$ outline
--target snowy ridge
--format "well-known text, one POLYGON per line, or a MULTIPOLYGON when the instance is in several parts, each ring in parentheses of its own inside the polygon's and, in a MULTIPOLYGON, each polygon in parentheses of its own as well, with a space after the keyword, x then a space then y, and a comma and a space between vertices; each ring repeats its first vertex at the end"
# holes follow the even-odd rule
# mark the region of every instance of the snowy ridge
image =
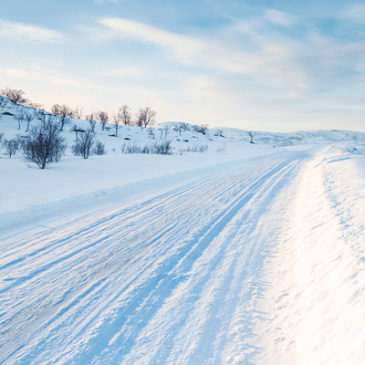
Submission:
MULTIPOLYGON (((254 143, 281 146, 286 146, 310 144, 318 144, 340 142, 351 142, 365 144, 365 133, 361 132, 342 130, 330 130, 304 131, 281 133, 275 132, 249 131, 238 129, 224 127, 220 128, 208 128, 206 136, 198 132, 191 131, 179 133, 173 130, 182 123, 180 122, 164 122, 151 128, 155 131, 155 138, 166 139, 170 140, 175 146, 175 152, 183 151, 196 145, 201 144, 221 149, 230 144, 235 143, 250 142, 249 132, 252 132, 254 137, 254 143), (169 130, 165 137, 165 129, 169 130), (185 142, 186 138, 189 142, 185 142)), ((141 134, 140 128, 121 126, 121 139, 128 138, 138 143, 150 143, 151 141, 147 133, 141 134)), ((31 111, 38 110, 31 107, 22 105, 15 105, 9 101, 5 106, 3 112, 15 114, 21 111, 31 111)), ((15 130, 16 123, 15 119, 10 116, 3 116, 4 120, 8 120, 9 124, 0 129, 0 131, 14 135, 21 132, 15 130)), ((88 122, 84 120, 74 119, 69 124, 70 137, 66 135, 67 139, 71 142, 74 138, 71 126, 76 125, 81 128, 88 128, 88 122)), ((109 130, 113 131, 113 125, 108 123, 109 130)), ((101 136, 102 140, 105 141, 105 136, 101 136)), ((191 128, 192 124, 185 123, 191 128)), ((111 142, 110 138, 106 141, 111 142)), ((113 147, 116 145, 111 143, 113 147)))

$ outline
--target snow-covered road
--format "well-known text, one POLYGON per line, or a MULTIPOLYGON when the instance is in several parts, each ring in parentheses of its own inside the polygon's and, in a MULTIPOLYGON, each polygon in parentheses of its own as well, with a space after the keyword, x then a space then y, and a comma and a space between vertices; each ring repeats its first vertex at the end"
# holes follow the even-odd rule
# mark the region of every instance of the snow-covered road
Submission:
MULTIPOLYGON (((0 362, 7 364, 73 363, 78 364, 285 364, 354 364, 363 359, 364 328, 364 255, 360 253, 364 243, 364 232, 351 209, 356 208, 334 199, 342 192, 333 169, 336 165, 329 157, 328 148, 314 154, 301 151, 288 151, 232 164, 165 192, 112 211, 103 211, 71 221, 66 224, 11 237, 1 243, 0 260, 0 362), (347 214, 347 224, 352 219, 352 231, 342 224, 340 213, 347 214), (334 300, 340 287, 341 300, 334 300)), ((356 191, 364 193, 361 183, 356 191)))

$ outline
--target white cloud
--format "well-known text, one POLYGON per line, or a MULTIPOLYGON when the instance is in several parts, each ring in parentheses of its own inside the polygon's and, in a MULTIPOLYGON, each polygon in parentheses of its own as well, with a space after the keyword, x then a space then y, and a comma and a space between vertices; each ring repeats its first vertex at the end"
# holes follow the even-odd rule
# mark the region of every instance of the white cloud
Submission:
POLYGON ((33 41, 45 42, 49 42, 53 43, 60 42, 64 41, 66 38, 63 34, 57 31, 43 27, 27 24, 2 20, 0 18, 0 36, 5 38, 12 39, 29 39, 33 41))
POLYGON ((365 23, 365 5, 361 4, 353 4, 346 8, 339 16, 340 18, 345 19, 351 20, 360 23, 365 23))
POLYGON ((204 42, 187 36, 181 35, 142 23, 121 18, 110 17, 100 19, 99 23, 107 28, 111 32, 110 36, 121 36, 125 38, 130 39, 157 46, 163 48, 170 54, 182 62, 187 63, 193 62, 192 59, 204 46, 204 42))
POLYGON ((161 49, 171 58, 180 63, 201 67, 207 69, 213 69, 222 73, 237 74, 248 76, 252 80, 271 87, 287 87, 304 89, 307 85, 306 76, 304 71, 296 61, 296 56, 299 51, 300 45, 285 38, 275 38, 268 35, 262 35, 250 34, 250 37, 255 37, 256 50, 244 51, 227 45, 223 42, 213 38, 207 39, 178 34, 145 24, 121 18, 102 18, 98 22, 108 30, 110 38, 119 37, 144 43, 150 44, 161 49))
POLYGON ((276 25, 283 26, 290 26, 294 24, 295 23, 295 19, 293 16, 275 9, 267 9, 264 13, 264 15, 265 19, 272 23, 276 25))

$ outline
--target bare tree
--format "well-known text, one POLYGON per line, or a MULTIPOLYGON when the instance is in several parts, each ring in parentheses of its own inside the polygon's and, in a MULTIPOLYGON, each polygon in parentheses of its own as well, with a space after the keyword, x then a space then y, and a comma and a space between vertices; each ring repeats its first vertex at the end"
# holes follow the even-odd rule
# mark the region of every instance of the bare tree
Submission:
POLYGON ((75 111, 73 110, 68 106, 64 104, 62 105, 56 104, 52 106, 52 113, 59 116, 60 127, 60 131, 63 131, 64 126, 69 122, 70 118, 74 118, 75 116, 75 111))
POLYGON ((28 102, 28 100, 25 96, 24 97, 25 93, 23 90, 19 89, 14 89, 7 87, 3 89, 2 89, 0 93, 4 96, 11 100, 13 103, 18 104, 23 104, 27 102, 28 102))
POLYGON ((28 105, 33 108, 36 109, 42 109, 43 107, 43 105, 39 103, 33 102, 29 102, 28 105))
POLYGON ((132 120, 130 109, 128 105, 123 105, 123 106, 119 108, 119 112, 118 113, 123 124, 126 126, 131 124, 132 120))
POLYGON ((16 151, 18 151, 19 147, 19 143, 17 139, 15 138, 8 140, 5 139, 3 143, 4 146, 7 154, 8 154, 9 158, 11 158, 14 154, 15 156, 16 151))
POLYGON ((38 110, 36 113, 36 118, 41 122, 41 126, 44 127, 45 124, 47 119, 48 114, 43 110, 38 110))
POLYGON ((35 113, 35 118, 37 118, 41 123, 41 127, 44 128, 45 128, 46 124, 50 122, 55 123, 55 117, 54 115, 49 113, 44 110, 37 110, 35 113))
POLYGON ((194 125, 192 126, 192 130, 196 132, 201 133, 204 135, 206 134, 208 129, 208 125, 206 124, 202 124, 200 125, 194 125))
POLYGON ((180 123, 180 126, 181 130, 185 132, 190 130, 191 128, 190 124, 186 123, 182 122, 184 123, 180 123))
POLYGON ((137 115, 136 125, 145 128, 150 125, 153 125, 155 121, 156 112, 149 107, 145 107, 140 109, 137 115))
POLYGON ((29 110, 26 114, 25 112, 25 120, 27 123, 26 132, 28 132, 29 131, 29 127, 31 122, 34 118, 34 113, 30 112, 29 110))
POLYGON ((54 162, 58 162, 64 153, 66 147, 57 124, 55 121, 53 115, 45 122, 44 126, 40 126, 32 128, 26 141, 23 146, 23 154, 26 159, 35 163, 42 169, 46 167, 48 163, 54 162))
POLYGON ((82 108, 78 106, 73 110, 73 116, 74 118, 81 119, 82 115, 83 115, 82 108))
POLYGON ((106 123, 108 122, 109 118, 109 116, 107 112, 103 111, 99 111, 97 114, 97 117, 101 123, 102 129, 104 131, 106 123))
POLYGON ((75 155, 79 155, 86 159, 90 156, 94 142, 94 133, 90 130, 92 129, 87 129, 87 130, 83 132, 80 136, 80 137, 72 148, 72 150, 75 155))
POLYGON ((143 127, 143 119, 144 115, 142 111, 142 109, 140 109, 140 110, 136 115, 135 125, 141 127, 143 127))
POLYGON ((121 123, 121 115, 122 114, 118 113, 113 116, 113 122, 115 130, 115 135, 117 138, 118 134, 118 130, 121 123))
POLYGON ((91 113, 93 114, 90 114, 86 116, 86 120, 90 121, 89 122, 89 125, 91 130, 93 134, 95 134, 96 118, 95 114, 91 113))
POLYGON ((21 127, 21 123, 24 121, 25 117, 25 114, 21 111, 17 113, 14 117, 18 122, 18 129, 19 131, 21 127))
POLYGON ((73 132, 75 132, 76 140, 77 142, 79 138, 79 133, 84 133, 85 131, 84 129, 79 127, 75 124, 72 129, 73 132))

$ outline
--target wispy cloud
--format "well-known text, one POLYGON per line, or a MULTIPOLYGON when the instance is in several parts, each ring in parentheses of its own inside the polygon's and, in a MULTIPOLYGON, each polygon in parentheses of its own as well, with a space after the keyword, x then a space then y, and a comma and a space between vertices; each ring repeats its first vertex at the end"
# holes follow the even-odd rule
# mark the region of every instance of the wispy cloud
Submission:
POLYGON ((339 16, 340 18, 345 19, 351 20, 360 23, 365 23, 365 5, 363 4, 352 4, 344 9, 344 10, 339 16))
MULTIPOLYGON (((285 79, 290 75, 297 85, 304 86, 303 73, 299 66, 294 64, 298 46, 295 42, 281 38, 275 38, 268 36, 255 38, 256 49, 249 51, 240 50, 233 46, 229 46, 214 38, 207 39, 179 34, 145 24, 121 18, 102 18, 98 22, 107 29, 110 37, 121 37, 127 39, 150 44, 161 49, 171 58, 180 63, 216 70, 226 73, 245 75, 258 80, 264 84, 273 84, 275 77, 282 86, 285 79)), ((292 81, 291 87, 295 86, 292 81)))
POLYGON ((47 28, 24 23, 12 22, 0 19, 0 36, 9 39, 25 39, 40 42, 48 42, 55 43, 65 41, 66 37, 60 32, 47 28))
POLYGON ((101 19, 97 22, 109 30, 111 36, 119 36, 130 39, 157 46, 164 49, 170 54, 182 62, 187 63, 192 62, 195 56, 204 46, 204 42, 187 36, 174 33, 142 23, 122 18, 110 17, 101 19))
MULTIPOLYGON (((161 1, 143 6, 141 1, 109 0, 91 0, 87 2, 75 2, 75 9, 84 10, 78 24, 66 18, 63 27, 72 27, 73 33, 62 46, 63 53, 46 52, 50 43, 64 42, 67 35, 48 28, 50 19, 35 25, 0 20, 0 39, 8 38, 11 42, 4 42, 0 73, 3 83, 36 90, 40 90, 37 97, 41 100, 54 99, 72 103, 76 100, 92 110, 96 104, 111 111, 122 100, 137 109, 141 104, 151 105, 158 110, 161 118, 183 120, 201 119, 208 122, 231 121, 251 123, 251 128, 265 120, 267 129, 272 121, 277 126, 301 120, 303 126, 310 120, 314 123, 328 115, 329 127, 332 120, 347 120, 347 115, 358 113, 357 119, 364 116, 361 99, 364 88, 365 58, 365 43, 362 37, 365 21, 365 6, 360 0, 320 12, 331 0, 286 5, 281 2, 280 8, 263 7, 263 1, 241 8, 242 2, 231 0, 218 5, 219 0, 207 1, 216 4, 207 11, 197 2, 172 2, 169 6, 169 18, 158 16, 165 4, 161 1), (28 56, 41 56, 47 58, 48 63, 32 62, 24 58, 24 42, 12 42, 17 39, 42 43, 26 51, 28 56), (150 21, 134 21, 129 16, 150 21), (73 51, 78 62, 68 56, 73 51), (107 8, 112 16, 103 16, 107 8)), ((4 12, 3 19, 10 19, 4 12)))
POLYGON ((295 17, 291 15, 275 9, 267 9, 264 13, 264 18, 270 22, 276 25, 283 26, 289 26, 293 25, 296 21, 295 17))

